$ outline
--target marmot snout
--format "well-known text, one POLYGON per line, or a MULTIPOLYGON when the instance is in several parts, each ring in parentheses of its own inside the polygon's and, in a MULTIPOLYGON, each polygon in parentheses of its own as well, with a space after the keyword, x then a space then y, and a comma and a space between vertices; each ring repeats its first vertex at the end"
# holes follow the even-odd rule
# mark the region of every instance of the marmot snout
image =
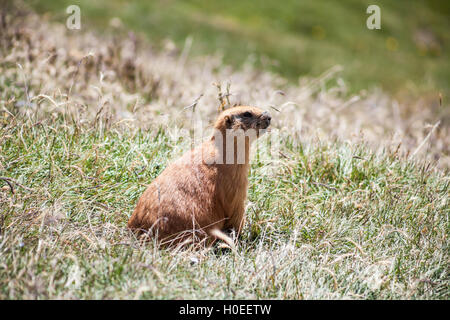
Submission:
POLYGON ((214 125, 216 132, 213 137, 198 147, 188 152, 167 167, 150 185, 140 198, 134 211, 128 222, 128 227, 141 233, 146 232, 156 237, 163 243, 180 243, 180 241, 194 241, 207 238, 215 239, 220 238, 232 246, 231 239, 224 234, 221 230, 234 229, 238 235, 242 228, 244 220, 244 204, 247 194, 249 166, 249 146, 253 140, 252 136, 259 137, 270 125, 271 117, 268 112, 255 107, 241 106, 228 109, 220 114, 214 125), (245 135, 245 142, 240 149, 237 141, 241 135, 245 135), (243 160, 239 162, 239 152, 245 152, 243 160))

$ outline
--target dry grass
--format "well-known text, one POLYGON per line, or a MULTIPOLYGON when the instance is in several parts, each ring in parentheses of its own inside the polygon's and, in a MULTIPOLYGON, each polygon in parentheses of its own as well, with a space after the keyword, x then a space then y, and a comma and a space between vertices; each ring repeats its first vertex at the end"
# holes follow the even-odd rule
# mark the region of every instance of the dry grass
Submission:
POLYGON ((317 79, 302 79, 297 87, 272 74, 246 68, 236 71, 222 65, 220 57, 188 58, 188 46, 181 52, 169 49, 159 54, 137 36, 99 36, 93 33, 69 32, 61 25, 51 24, 29 12, 17 10, 2 15, 0 78, 1 135, 0 174, 3 185, 0 195, 0 295, 1 299, 106 298, 244 298, 315 299, 319 298, 448 299, 448 186, 449 148, 448 107, 421 101, 406 104, 394 101, 381 92, 367 92, 348 98, 337 67, 317 79), (180 128, 190 129, 195 116, 207 123, 214 117, 220 104, 227 106, 236 103, 255 105, 272 110, 275 128, 279 129, 280 157, 274 159, 264 152, 268 140, 264 140, 252 166, 246 226, 237 253, 208 250, 176 252, 156 249, 152 243, 142 245, 124 227, 137 198, 146 186, 165 166, 170 159, 190 146, 190 140, 180 135, 180 128), (338 78, 337 86, 329 88, 326 81, 338 78))
POLYGON ((79 121, 92 121, 102 115, 108 116, 108 124, 126 123, 135 128, 150 128, 161 125, 172 128, 174 124, 189 127, 192 114, 183 108, 192 104, 201 95, 196 108, 196 116, 208 123, 215 117, 218 92, 215 83, 222 83, 222 91, 226 90, 227 83, 232 85, 226 102, 233 104, 250 104, 270 109, 274 107, 281 112, 274 111, 276 128, 287 128, 304 139, 317 136, 345 141, 358 141, 362 138, 376 148, 387 146, 397 147, 400 142, 400 152, 413 153, 418 157, 427 155, 429 160, 437 161, 439 167, 448 168, 450 164, 449 151, 450 142, 449 125, 450 115, 448 101, 441 101, 438 96, 416 101, 399 102, 391 99, 382 92, 361 92, 360 95, 348 97, 345 84, 339 78, 339 66, 334 67, 317 79, 300 79, 298 86, 289 85, 285 80, 266 72, 245 68, 240 72, 223 65, 220 57, 207 57, 188 60, 189 44, 180 52, 173 48, 161 53, 154 52, 150 46, 133 34, 128 35, 122 30, 115 31, 120 35, 115 37, 67 30, 64 25, 49 25, 40 18, 31 15, 23 18, 8 16, 1 45, 6 48, 2 60, 2 83, 14 82, 18 86, 14 88, 3 88, 2 98, 6 106, 13 106, 25 112, 37 112, 41 115, 64 113, 72 114, 79 121), (32 108, 24 108, 27 101, 11 101, 10 90, 24 90, 27 86, 32 108), (337 80, 337 85, 329 89, 328 80, 337 80), (440 121, 439 125, 427 139, 432 127, 440 121), (426 143, 416 152, 418 148, 426 138, 426 143))

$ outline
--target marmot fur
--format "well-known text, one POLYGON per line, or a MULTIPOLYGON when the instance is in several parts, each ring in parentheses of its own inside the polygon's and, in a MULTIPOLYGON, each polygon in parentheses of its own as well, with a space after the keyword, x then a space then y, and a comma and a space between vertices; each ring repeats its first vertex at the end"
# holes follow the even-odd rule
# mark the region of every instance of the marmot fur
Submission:
POLYGON ((133 213, 128 222, 128 227, 140 233, 144 232, 156 237, 164 244, 185 242, 191 240, 210 239, 221 239, 233 248, 233 241, 222 231, 233 228, 238 235, 241 231, 244 220, 244 203, 247 196, 249 165, 249 148, 252 141, 259 137, 270 124, 271 117, 268 112, 255 107, 243 106, 229 108, 220 114, 214 125, 215 133, 213 137, 196 148, 187 152, 180 158, 168 166, 150 185, 141 196, 133 213))

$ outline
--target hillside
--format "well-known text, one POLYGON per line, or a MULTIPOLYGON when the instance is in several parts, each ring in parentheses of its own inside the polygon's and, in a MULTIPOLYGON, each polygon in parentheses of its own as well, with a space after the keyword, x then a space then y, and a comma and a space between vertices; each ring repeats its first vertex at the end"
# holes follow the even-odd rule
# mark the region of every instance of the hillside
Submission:
POLYGON ((218 55, 189 57, 185 50, 156 50, 142 35, 120 31, 100 35, 95 31, 70 32, 63 25, 24 9, 13 8, 1 16, 0 87, 0 299, 178 299, 263 299, 449 299, 448 251, 449 149, 448 108, 419 99, 408 103, 398 101, 380 89, 349 94, 345 83, 339 80, 340 67, 333 67, 318 77, 301 79, 297 85, 278 75, 246 65, 239 69, 227 66, 218 55), (140 194, 168 163, 191 146, 190 132, 199 121, 207 130, 221 103, 227 108, 235 103, 257 105, 273 113, 273 132, 260 142, 252 162, 246 224, 236 253, 214 249, 170 251, 156 248, 153 243, 140 243, 126 228, 126 223, 140 194))
POLYGON ((434 103, 439 93, 449 97, 450 52, 449 47, 450 7, 448 2, 436 0, 422 1, 392 0, 347 0, 343 1, 323 0, 318 1, 286 0, 282 2, 271 0, 260 1, 246 0, 210 1, 187 0, 181 1, 99 0, 95 1, 83 0, 29 0, 33 7, 57 21, 63 22, 67 16, 65 9, 74 3, 81 7, 83 28, 96 27, 103 30, 110 30, 112 25, 120 23, 128 30, 144 34, 154 47, 163 48, 167 46, 181 48, 188 44, 190 55, 220 54, 226 64, 236 67, 249 64, 259 69, 271 70, 297 84, 299 77, 316 77, 337 64, 344 67, 340 75, 353 95, 361 90, 379 88, 400 99, 426 97, 434 103), (367 6, 377 4, 381 12, 381 30, 369 30, 366 26, 367 6))

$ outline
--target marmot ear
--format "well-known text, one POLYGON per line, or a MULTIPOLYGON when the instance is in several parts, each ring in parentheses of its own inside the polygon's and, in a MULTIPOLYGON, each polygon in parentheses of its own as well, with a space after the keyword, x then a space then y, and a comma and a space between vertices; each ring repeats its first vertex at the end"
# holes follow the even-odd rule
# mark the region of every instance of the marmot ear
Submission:
POLYGON ((232 120, 230 116, 225 116, 225 124, 227 129, 230 129, 232 125, 232 120))

